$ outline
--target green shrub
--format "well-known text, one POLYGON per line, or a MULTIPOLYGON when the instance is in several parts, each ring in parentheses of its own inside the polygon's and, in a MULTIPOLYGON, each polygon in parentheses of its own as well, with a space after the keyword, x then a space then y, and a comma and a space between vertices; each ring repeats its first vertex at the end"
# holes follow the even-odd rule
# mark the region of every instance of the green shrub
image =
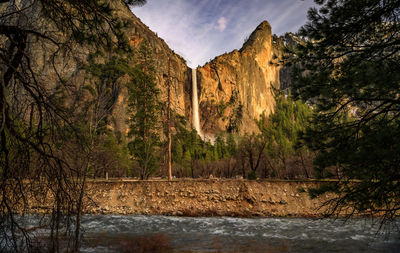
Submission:
POLYGON ((256 172, 254 171, 250 171, 248 174, 248 180, 256 180, 257 178, 256 172))

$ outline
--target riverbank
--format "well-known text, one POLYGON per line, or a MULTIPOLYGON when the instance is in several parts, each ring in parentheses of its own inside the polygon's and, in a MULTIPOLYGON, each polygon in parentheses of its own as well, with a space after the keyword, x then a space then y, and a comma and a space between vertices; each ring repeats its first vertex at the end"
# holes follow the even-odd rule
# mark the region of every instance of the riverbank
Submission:
POLYGON ((90 200, 84 213, 95 214, 167 215, 182 216, 223 216, 246 217, 318 217, 322 215, 323 210, 319 209, 323 202, 327 200, 329 196, 324 196, 311 200, 306 192, 308 188, 316 187, 321 182, 313 181, 270 181, 264 180, 260 181, 236 180, 190 180, 180 179, 169 182, 161 180, 145 181, 95 181, 89 182, 87 192, 90 200))

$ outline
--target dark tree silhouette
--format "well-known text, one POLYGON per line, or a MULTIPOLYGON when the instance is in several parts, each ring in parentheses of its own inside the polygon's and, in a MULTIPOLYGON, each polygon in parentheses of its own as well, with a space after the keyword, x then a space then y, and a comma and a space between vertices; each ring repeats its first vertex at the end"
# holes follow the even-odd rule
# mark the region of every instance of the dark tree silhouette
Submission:
MULTIPOLYGON (((99 50, 118 51, 129 50, 123 31, 124 24, 115 13, 115 9, 127 4, 142 4, 146 2, 133 0, 121 1, 73 0, 69 1, 57 0, 32 0, 22 1, 0 0, 0 182, 0 241, 0 250, 11 249, 18 251, 32 251, 32 241, 27 229, 22 226, 15 214, 26 210, 32 202, 49 204, 51 218, 47 225, 51 228, 49 251, 56 252, 60 250, 59 239, 62 233, 69 233, 71 226, 70 214, 81 214, 85 178, 87 153, 76 152, 78 146, 84 152, 88 143, 75 123, 79 120, 75 117, 78 106, 76 96, 78 87, 74 74, 85 59, 88 50, 101 51, 99 50)), ((79 251, 79 221, 75 225, 76 239, 73 249, 79 251)))
POLYGON ((326 185, 312 192, 314 196, 328 192, 334 192, 336 197, 328 202, 328 215, 342 213, 350 216, 354 214, 382 214, 384 222, 398 217, 400 208, 400 84, 400 2, 396 0, 368 0, 364 1, 350 0, 322 0, 314 1, 320 5, 319 9, 311 9, 308 14, 309 22, 298 32, 305 41, 293 55, 298 66, 294 71, 294 90, 298 92, 297 95, 313 103, 317 111, 314 120, 314 126, 307 131, 304 139, 309 147, 319 152, 314 162, 320 177, 329 177, 332 170, 336 171, 339 177, 338 183, 326 185))

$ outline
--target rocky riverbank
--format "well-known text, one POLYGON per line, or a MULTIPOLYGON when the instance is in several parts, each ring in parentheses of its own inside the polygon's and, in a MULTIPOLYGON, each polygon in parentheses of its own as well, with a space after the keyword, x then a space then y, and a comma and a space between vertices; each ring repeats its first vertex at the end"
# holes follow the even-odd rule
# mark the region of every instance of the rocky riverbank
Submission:
POLYGON ((308 181, 258 181, 236 180, 181 180, 172 181, 97 181, 88 183, 88 195, 91 200, 85 212, 95 214, 133 214, 156 215, 199 216, 228 216, 251 217, 260 216, 264 217, 277 216, 308 217, 320 216, 323 210, 317 210, 329 196, 325 196, 311 200, 307 194, 306 189, 317 186, 318 182, 308 181))

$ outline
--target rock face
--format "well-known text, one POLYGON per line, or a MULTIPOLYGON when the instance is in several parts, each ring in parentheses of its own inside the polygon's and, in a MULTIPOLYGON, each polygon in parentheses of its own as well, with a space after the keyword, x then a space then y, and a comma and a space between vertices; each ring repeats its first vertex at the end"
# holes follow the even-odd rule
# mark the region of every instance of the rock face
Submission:
MULTIPOLYGON (((147 43, 151 49, 154 60, 156 75, 155 73, 156 82, 161 91, 161 101, 167 101, 167 86, 168 76, 171 76, 171 108, 178 114, 188 119, 191 115, 191 69, 186 64, 185 60, 181 57, 173 52, 164 41, 160 38, 136 17, 126 5, 121 3, 120 6, 115 6, 118 11, 118 16, 124 19, 129 24, 125 32, 129 39, 131 47, 139 47, 141 43, 147 43)), ((118 98, 112 112, 112 126, 118 131, 127 132, 126 119, 128 93, 126 89, 123 89, 118 98)))
MULTIPOLYGON (((230 53, 219 56, 212 61, 199 68, 197 72, 200 119, 200 125, 205 135, 212 135, 222 131, 253 132, 258 130, 254 119, 258 119, 261 114, 269 115, 274 110, 274 101, 272 87, 280 88, 280 67, 276 64, 281 54, 282 43, 271 35, 271 26, 265 21, 260 24, 240 50, 235 50, 230 53)), ((171 108, 179 115, 183 116, 188 122, 192 122, 192 72, 183 58, 173 52, 166 43, 137 18, 123 1, 111 1, 118 15, 127 25, 125 32, 132 47, 138 47, 145 42, 150 46, 154 60, 156 73, 155 78, 161 93, 162 101, 167 101, 167 81, 171 80, 171 108)), ((80 52, 69 52, 70 55, 58 55, 55 67, 62 78, 77 86, 83 86, 87 81, 83 70, 77 67, 84 63, 93 49, 74 46, 80 52), (78 62, 74 61, 75 58, 79 58, 78 62)), ((37 43, 32 43, 29 49, 32 59, 37 59, 34 68, 37 72, 37 76, 43 77, 43 81, 51 91, 58 78, 52 67, 42 67, 55 49, 47 45, 41 45, 37 43)), ((125 85, 118 85, 111 112, 107 120, 109 127, 118 132, 127 133, 127 104, 128 94, 125 85)), ((32 16, 31 22, 34 26, 33 15, 38 24, 44 23, 36 9, 25 15, 32 16)), ((25 20, 15 20, 19 24, 24 23, 31 24, 25 20)))
POLYGON ((202 124, 202 128, 206 132, 216 132, 228 130, 234 130, 242 132, 250 132, 257 131, 257 127, 253 119, 259 119, 261 114, 269 115, 274 109, 275 100, 273 94, 273 88, 280 88, 280 73, 281 67, 277 64, 282 52, 281 48, 283 47, 282 41, 271 34, 271 26, 267 21, 263 21, 251 35, 240 50, 235 50, 230 53, 219 56, 210 62, 199 68, 200 103, 202 124))
MULTIPOLYGON (((280 75, 281 67, 277 64, 282 52, 283 45, 282 40, 271 34, 271 25, 265 20, 259 25, 239 51, 235 50, 230 53, 219 56, 198 69, 198 87, 201 128, 205 134, 213 134, 223 131, 236 131, 242 133, 259 131, 254 119, 259 119, 261 114, 269 115, 274 109, 273 87, 280 88, 280 75)), ((162 92, 162 99, 166 102, 166 82, 170 63, 170 73, 172 77, 171 96, 172 108, 178 114, 185 117, 188 122, 192 122, 192 81, 191 70, 187 66, 183 58, 173 52, 164 41, 154 33, 126 8, 121 16, 125 17, 131 23, 131 29, 127 32, 132 46, 137 46, 144 41, 147 41, 152 49, 156 64, 156 79, 162 92)), ((126 93, 123 92, 118 100, 119 104, 114 107, 114 116, 117 130, 126 131, 124 114, 126 102, 126 93)))
MULTIPOLYGON (((64 43, 68 40, 68 49, 61 50, 46 40, 29 39, 27 54, 32 60, 32 70, 38 81, 51 93, 61 80, 68 83, 69 93, 76 93, 82 87, 93 81, 82 66, 88 63, 89 55, 98 49, 87 44, 81 45, 73 42, 61 32, 57 32, 57 27, 42 16, 40 1, 36 1, 32 6, 29 2, 17 1, 17 5, 23 14, 5 18, 0 21, 9 25, 16 25, 26 30, 43 31, 52 31, 45 35, 50 36, 52 40, 64 43)), ((138 48, 141 44, 146 42, 150 48, 154 59, 156 74, 156 82, 161 91, 161 97, 162 101, 167 101, 167 87, 166 83, 169 75, 171 83, 172 110, 189 119, 191 107, 191 70, 187 66, 184 59, 172 51, 167 44, 137 18, 122 0, 109 0, 111 6, 115 12, 115 16, 120 18, 125 25, 124 32, 133 48, 138 48)), ((128 94, 127 89, 123 83, 127 80, 123 78, 112 87, 112 104, 111 112, 107 118, 108 126, 118 132, 127 133, 127 114, 128 94)), ((16 1, 10 1, 10 7, 8 3, 0 4, 0 13, 7 13, 13 11, 8 9, 12 7, 11 3, 16 1)), ((68 101, 71 108, 76 101, 68 101)), ((80 95, 84 100, 91 95, 80 95)), ((0 44, 4 43, 4 35, 0 40, 0 44)), ((1 72, 4 66, 0 66, 1 72)), ((3 48, 8 48, 6 44, 3 48)))

